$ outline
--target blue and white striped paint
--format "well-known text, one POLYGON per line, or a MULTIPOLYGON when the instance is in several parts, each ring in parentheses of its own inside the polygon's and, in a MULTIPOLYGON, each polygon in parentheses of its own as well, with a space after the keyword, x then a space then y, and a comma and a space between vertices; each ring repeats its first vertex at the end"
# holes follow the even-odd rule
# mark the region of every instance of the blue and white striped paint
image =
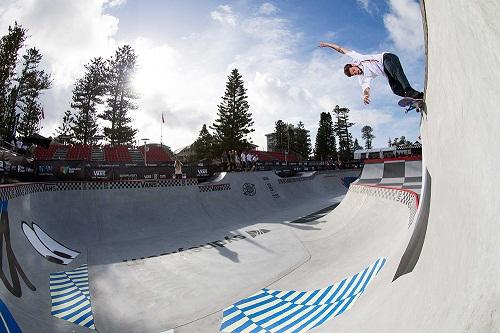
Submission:
POLYGON ((51 314, 54 316, 88 328, 95 329, 90 300, 88 272, 88 265, 83 265, 78 268, 73 270, 54 273, 50 273, 50 290, 52 302, 52 309, 51 314))
POLYGON ((220 332, 276 333, 281 332, 293 333, 305 332, 321 325, 327 321, 341 314, 351 307, 385 264, 387 258, 380 258, 360 272, 335 284, 322 289, 307 292, 271 290, 266 288, 251 296, 237 302, 224 310, 220 332))

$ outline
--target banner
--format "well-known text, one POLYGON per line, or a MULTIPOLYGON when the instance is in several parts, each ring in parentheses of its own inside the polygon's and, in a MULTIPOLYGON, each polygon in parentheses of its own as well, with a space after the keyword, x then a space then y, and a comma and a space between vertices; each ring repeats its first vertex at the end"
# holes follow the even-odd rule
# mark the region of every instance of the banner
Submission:
MULTIPOLYGON (((65 181, 84 181, 82 180, 93 181, 104 180, 108 181, 131 180, 162 180, 174 178, 174 166, 131 166, 109 165, 79 161, 38 161, 35 168, 36 173, 40 180, 65 181)), ((182 170, 184 178, 197 178, 200 182, 209 178, 217 171, 217 166, 184 166, 182 170)))

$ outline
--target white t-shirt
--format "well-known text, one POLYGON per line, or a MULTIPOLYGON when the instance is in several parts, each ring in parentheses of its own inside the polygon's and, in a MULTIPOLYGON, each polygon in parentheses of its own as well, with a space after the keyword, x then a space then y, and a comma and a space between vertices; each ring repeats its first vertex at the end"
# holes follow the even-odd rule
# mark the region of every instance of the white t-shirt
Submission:
POLYGON ((363 91, 370 86, 371 81, 376 77, 381 75, 387 77, 384 71, 383 60, 384 53, 370 55, 366 55, 360 54, 355 51, 349 51, 344 54, 348 56, 353 60, 352 64, 359 66, 362 70, 363 74, 359 75, 358 79, 363 91))
POLYGON ((244 162, 246 161, 246 157, 245 153, 242 152, 241 155, 241 161, 244 162))

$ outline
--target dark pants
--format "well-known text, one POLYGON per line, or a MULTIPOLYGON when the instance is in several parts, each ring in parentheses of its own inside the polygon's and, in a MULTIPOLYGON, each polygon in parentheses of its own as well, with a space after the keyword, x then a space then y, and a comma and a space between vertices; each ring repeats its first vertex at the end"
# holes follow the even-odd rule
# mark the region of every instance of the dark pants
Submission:
POLYGON ((415 90, 411 87, 405 74, 402 67, 398 57, 391 53, 385 53, 383 57, 383 61, 384 71, 387 75, 390 86, 393 92, 397 95, 403 97, 410 97, 414 98, 423 99, 423 93, 415 90))

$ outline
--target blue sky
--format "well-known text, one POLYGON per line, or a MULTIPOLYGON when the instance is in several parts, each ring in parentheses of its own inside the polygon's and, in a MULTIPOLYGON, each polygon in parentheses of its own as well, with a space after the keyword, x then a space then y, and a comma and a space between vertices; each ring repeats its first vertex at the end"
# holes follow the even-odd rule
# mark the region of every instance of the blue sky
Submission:
POLYGON ((132 115, 135 127, 139 129, 138 138, 147 136, 155 142, 160 142, 161 112, 165 115, 167 123, 163 130, 163 142, 175 149, 192 143, 204 123, 210 124, 214 121, 227 76, 232 68, 238 68, 244 78, 255 123, 255 131, 252 135, 252 141, 265 150, 265 134, 273 131, 277 119, 296 124, 302 120, 310 131, 314 144, 320 111, 330 111, 336 104, 351 108, 352 134, 361 140, 361 126, 368 125, 374 127, 374 146, 386 146, 388 139, 404 135, 413 142, 419 137, 419 116, 413 113, 406 115, 397 105, 398 97, 392 94, 384 78, 378 78, 372 88, 372 103, 366 107, 362 102, 358 79, 343 76, 342 67, 349 59, 331 50, 317 48, 319 41, 331 41, 364 53, 392 52, 398 54, 408 77, 415 89, 423 89, 424 78, 423 35, 418 2, 414 0, 370 0, 260 1, 168 0, 5 0, 0 5, 0 28, 2 33, 16 20, 28 29, 31 36, 27 44, 39 47, 44 55, 44 64, 54 79, 53 88, 44 95, 45 118, 41 134, 52 135, 70 102, 72 85, 82 73, 83 66, 94 56, 110 56, 119 45, 128 44, 133 46, 139 57, 139 66, 134 83, 140 97, 138 112, 132 115))

